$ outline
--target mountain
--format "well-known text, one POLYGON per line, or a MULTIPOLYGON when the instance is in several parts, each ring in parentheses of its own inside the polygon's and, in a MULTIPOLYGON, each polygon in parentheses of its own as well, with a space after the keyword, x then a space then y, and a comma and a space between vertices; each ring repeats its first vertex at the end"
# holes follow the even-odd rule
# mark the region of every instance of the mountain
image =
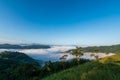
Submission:
POLYGON ((11 44, 0 44, 0 49, 43 49, 50 48, 50 46, 48 45, 43 45, 35 44, 27 45, 23 45, 13 44, 15 45, 11 44))
MULTIPOLYGON (((79 64, 77 63, 79 62, 76 62, 76 60, 71 61, 67 62, 53 62, 53 63, 50 61, 46 62, 44 66, 40 66, 39 63, 38 64, 36 60, 35 60, 23 53, 16 52, 12 52, 4 51, 6 52, 1 52, 0 55, 0 80, 40 80, 45 77, 50 75, 59 71, 61 71, 74 66, 79 64)), ((78 63, 80 64, 82 64, 88 61, 89 60, 82 60, 78 63)))
POLYGON ((77 66, 63 71, 59 72, 47 77, 48 78, 41 79, 44 80, 120 80, 120 54, 118 54, 108 57, 106 57, 97 61, 94 61, 86 63, 82 65, 77 66))
POLYGON ((95 50, 99 50, 100 52, 107 53, 120 53, 120 44, 116 45, 106 46, 96 46, 88 47, 84 47, 83 50, 85 52, 94 52, 95 50))
POLYGON ((66 62, 57 62, 53 63, 49 61, 50 62, 46 62, 45 66, 40 66, 35 60, 23 53, 15 52, 9 52, 5 51, 5 52, 0 53, 0 80, 119 80, 120 78, 120 54, 116 54, 112 56, 107 57, 92 61, 83 60, 81 59, 78 63, 77 59, 66 62))
MULTIPOLYGON (((116 45, 106 46, 94 46, 86 47, 82 47, 83 52, 94 52, 95 50, 99 50, 99 52, 106 53, 120 53, 120 44, 116 45)), ((72 51, 73 50, 67 50, 69 51, 65 51, 68 53, 72 51)))
POLYGON ((5 52, 0 53, 0 80, 30 80, 31 77, 34 78, 33 76, 34 76, 36 75, 38 71, 38 67, 40 67, 39 62, 38 64, 36 60, 35 60, 23 53, 15 52, 9 52, 5 51, 5 52))
POLYGON ((4 51, 6 52, 1 52, 0 55, 0 59, 10 60, 14 62, 22 64, 23 63, 27 63, 34 64, 38 65, 37 61, 35 60, 23 53, 18 52, 14 52, 4 51))

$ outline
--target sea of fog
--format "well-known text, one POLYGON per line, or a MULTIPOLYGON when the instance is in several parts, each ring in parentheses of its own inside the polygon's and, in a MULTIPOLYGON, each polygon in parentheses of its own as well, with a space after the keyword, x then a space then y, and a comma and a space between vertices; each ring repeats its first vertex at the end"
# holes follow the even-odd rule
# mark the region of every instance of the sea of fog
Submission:
MULTIPOLYGON (((65 60, 69 60, 76 57, 70 54, 71 53, 66 53, 66 51, 73 49, 75 49, 75 46, 52 46, 51 48, 45 49, 0 49, 0 52, 7 51, 16 51, 24 53, 29 56, 33 58, 33 59, 37 59, 36 60, 45 62, 51 60, 49 61, 55 62, 56 61, 60 61, 60 57, 64 55, 68 55, 67 59, 65 60)), ((80 57, 82 58, 91 60, 95 59, 95 57, 90 55, 92 54, 96 54, 94 53, 86 52, 86 54, 85 52, 83 56, 80 57)), ((107 54, 103 53, 99 53, 98 55, 100 59, 101 58, 107 56, 115 55, 113 53, 107 54)))

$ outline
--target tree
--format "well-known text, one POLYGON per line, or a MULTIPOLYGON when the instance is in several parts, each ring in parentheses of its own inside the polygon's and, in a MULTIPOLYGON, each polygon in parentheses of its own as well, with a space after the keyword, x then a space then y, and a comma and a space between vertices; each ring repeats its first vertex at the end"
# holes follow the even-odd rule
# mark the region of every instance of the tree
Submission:
POLYGON ((48 72, 52 71, 52 63, 53 62, 50 61, 46 62, 45 66, 47 70, 48 71, 50 71, 48 72))
POLYGON ((72 49, 71 54, 76 56, 77 61, 80 61, 80 57, 83 55, 82 48, 80 47, 75 47, 77 48, 73 50, 72 49))
POLYGON ((99 54, 98 56, 99 50, 97 49, 93 52, 97 53, 95 55, 95 59, 98 60, 99 56, 99 54))
POLYGON ((91 57, 95 56, 95 54, 91 53, 93 54, 90 54, 91 57))
POLYGON ((104 54, 108 55, 111 53, 107 52, 104 54))
POLYGON ((65 61, 68 56, 69 55, 64 55, 61 57, 60 58, 61 61, 65 61))

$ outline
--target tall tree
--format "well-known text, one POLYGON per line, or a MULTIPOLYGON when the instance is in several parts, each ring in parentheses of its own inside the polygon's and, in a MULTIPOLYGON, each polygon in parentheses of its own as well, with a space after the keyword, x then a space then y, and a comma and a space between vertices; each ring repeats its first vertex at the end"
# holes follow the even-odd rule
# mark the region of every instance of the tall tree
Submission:
POLYGON ((99 50, 97 48, 95 51, 94 49, 95 55, 96 60, 98 60, 99 56, 99 54, 98 56, 99 50))
POLYGON ((71 54, 76 56, 77 61, 80 61, 80 57, 83 55, 82 48, 80 47, 75 47, 77 48, 73 50, 72 49, 71 54))

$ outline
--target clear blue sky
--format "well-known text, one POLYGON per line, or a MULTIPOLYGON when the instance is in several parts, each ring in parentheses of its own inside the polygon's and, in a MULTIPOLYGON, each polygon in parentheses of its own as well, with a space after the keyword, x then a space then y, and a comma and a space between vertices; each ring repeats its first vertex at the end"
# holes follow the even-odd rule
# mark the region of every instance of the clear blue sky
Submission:
POLYGON ((120 0, 0 0, 0 42, 3 43, 22 43, 22 42, 47 44, 61 44, 65 45, 67 44, 88 45, 104 45, 115 44, 120 43, 120 0))

